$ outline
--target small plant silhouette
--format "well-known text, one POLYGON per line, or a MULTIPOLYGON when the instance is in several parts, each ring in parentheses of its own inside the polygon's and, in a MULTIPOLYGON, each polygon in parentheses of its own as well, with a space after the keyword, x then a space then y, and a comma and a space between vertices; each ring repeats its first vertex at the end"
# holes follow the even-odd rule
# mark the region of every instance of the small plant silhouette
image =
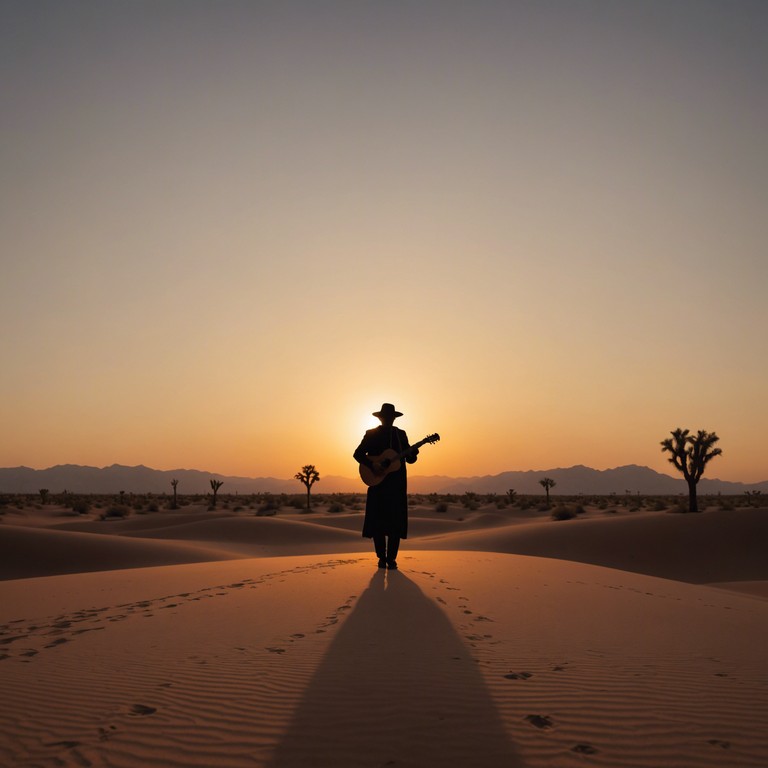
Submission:
POLYGON ((44 505, 47 503, 49 494, 49 489, 45 488, 43 488, 38 491, 40 495, 41 499, 41 503, 44 505))
POLYGON ((539 481, 539 484, 543 486, 545 490, 546 494, 546 501, 548 507, 550 503, 550 497, 549 493, 550 489, 556 485, 556 481, 550 478, 546 477, 539 481))
POLYGON ((212 490, 213 494, 212 503, 212 507, 216 507, 217 498, 217 494, 219 489, 223 484, 224 481, 214 479, 210 479, 210 483, 212 490))
POLYGON ((698 512, 697 491, 697 484, 702 475, 707 464, 712 458, 722 454, 722 449, 712 447, 719 439, 715 432, 710 433, 704 430, 699 430, 695 437, 690 435, 690 430, 679 428, 671 432, 672 437, 661 441, 662 452, 668 452, 672 455, 668 460, 681 472, 688 485, 689 493, 689 512, 698 512))
POLYGON ((320 476, 314 465, 304 465, 302 468, 294 477, 302 483, 306 488, 307 493, 306 508, 308 512, 311 508, 310 499, 311 486, 320 480, 320 476))
POLYGON ((173 494, 172 509, 178 509, 177 496, 177 488, 179 483, 179 479, 171 479, 171 483, 173 490, 173 494))

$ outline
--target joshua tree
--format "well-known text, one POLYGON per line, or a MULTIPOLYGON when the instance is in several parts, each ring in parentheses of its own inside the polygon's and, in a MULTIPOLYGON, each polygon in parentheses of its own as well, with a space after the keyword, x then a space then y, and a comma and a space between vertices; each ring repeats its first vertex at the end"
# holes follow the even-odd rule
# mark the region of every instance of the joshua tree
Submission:
POLYGON ((43 488, 38 490, 41 498, 41 502, 43 505, 47 503, 49 493, 49 489, 45 488, 43 488))
POLYGON ((661 441, 662 452, 669 452, 671 456, 669 460, 682 474, 688 485, 689 493, 689 512, 698 512, 697 493, 697 484, 703 473, 707 463, 716 456, 721 455, 721 449, 712 447, 719 439, 715 432, 709 433, 700 429, 695 437, 690 435, 688 429, 677 429, 671 432, 672 437, 661 441))
POLYGON ((307 511, 310 511, 310 491, 312 485, 320 480, 320 476, 314 465, 304 465, 300 471, 295 475, 295 479, 299 480, 307 488, 307 511))
POLYGON ((210 483, 213 493, 212 507, 216 507, 217 493, 219 489, 223 484, 223 481, 218 480, 214 479, 210 479, 210 483))
POLYGON ((178 509, 177 498, 177 488, 179 481, 178 479, 171 479, 171 483, 173 490, 173 496, 172 509, 178 509))
POLYGON ((539 481, 539 484, 543 486, 546 493, 547 507, 550 503, 549 493, 550 489, 554 487, 556 484, 555 480, 545 477, 539 481))

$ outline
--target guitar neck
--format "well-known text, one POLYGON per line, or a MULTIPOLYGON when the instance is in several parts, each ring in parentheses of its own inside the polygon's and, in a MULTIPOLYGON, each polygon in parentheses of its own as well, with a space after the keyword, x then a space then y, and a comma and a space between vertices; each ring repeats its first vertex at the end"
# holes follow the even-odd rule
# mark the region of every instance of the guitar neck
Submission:
POLYGON ((428 442, 430 442, 430 438, 426 438, 422 440, 411 446, 407 449, 398 454, 398 459, 405 458, 408 454, 417 449, 428 442))

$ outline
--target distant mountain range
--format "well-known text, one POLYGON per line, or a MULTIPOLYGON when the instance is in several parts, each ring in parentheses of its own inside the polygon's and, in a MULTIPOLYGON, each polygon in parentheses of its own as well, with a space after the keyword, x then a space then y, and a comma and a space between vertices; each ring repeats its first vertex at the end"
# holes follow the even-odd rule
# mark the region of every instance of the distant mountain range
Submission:
MULTIPOLYGON (((166 471, 140 466, 130 467, 116 464, 102 468, 74 465, 60 465, 40 470, 24 467, 0 468, 0 493, 22 493, 33 494, 46 487, 52 494, 62 492, 104 494, 131 493, 171 494, 171 479, 177 479, 179 494, 204 494, 210 492, 210 479, 222 480, 221 494, 282 493, 301 493, 304 487, 294 479, 234 477, 196 470, 181 469, 166 471)), ((511 488, 519 494, 544 494, 539 481, 546 476, 557 482, 551 492, 555 495, 602 495, 631 493, 672 495, 688 493, 683 478, 663 474, 646 467, 631 465, 604 470, 598 470, 579 465, 568 468, 505 472, 495 475, 456 478, 441 476, 409 476, 410 493, 446 493, 461 494, 470 492, 505 494, 511 488)), ((736 495, 755 490, 768 494, 768 481, 752 484, 701 478, 698 493, 736 495)), ((359 479, 321 475, 321 480, 313 489, 316 493, 363 492, 365 487, 359 479)))

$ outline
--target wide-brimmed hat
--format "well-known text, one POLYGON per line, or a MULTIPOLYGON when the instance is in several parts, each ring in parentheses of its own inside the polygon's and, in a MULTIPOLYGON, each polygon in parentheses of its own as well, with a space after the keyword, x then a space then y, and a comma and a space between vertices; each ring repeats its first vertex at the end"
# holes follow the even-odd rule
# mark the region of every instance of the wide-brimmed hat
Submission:
POLYGON ((391 416, 395 418, 402 416, 403 414, 395 409, 394 405, 390 403, 383 403, 381 407, 380 411, 371 414, 379 418, 386 416, 391 416))

